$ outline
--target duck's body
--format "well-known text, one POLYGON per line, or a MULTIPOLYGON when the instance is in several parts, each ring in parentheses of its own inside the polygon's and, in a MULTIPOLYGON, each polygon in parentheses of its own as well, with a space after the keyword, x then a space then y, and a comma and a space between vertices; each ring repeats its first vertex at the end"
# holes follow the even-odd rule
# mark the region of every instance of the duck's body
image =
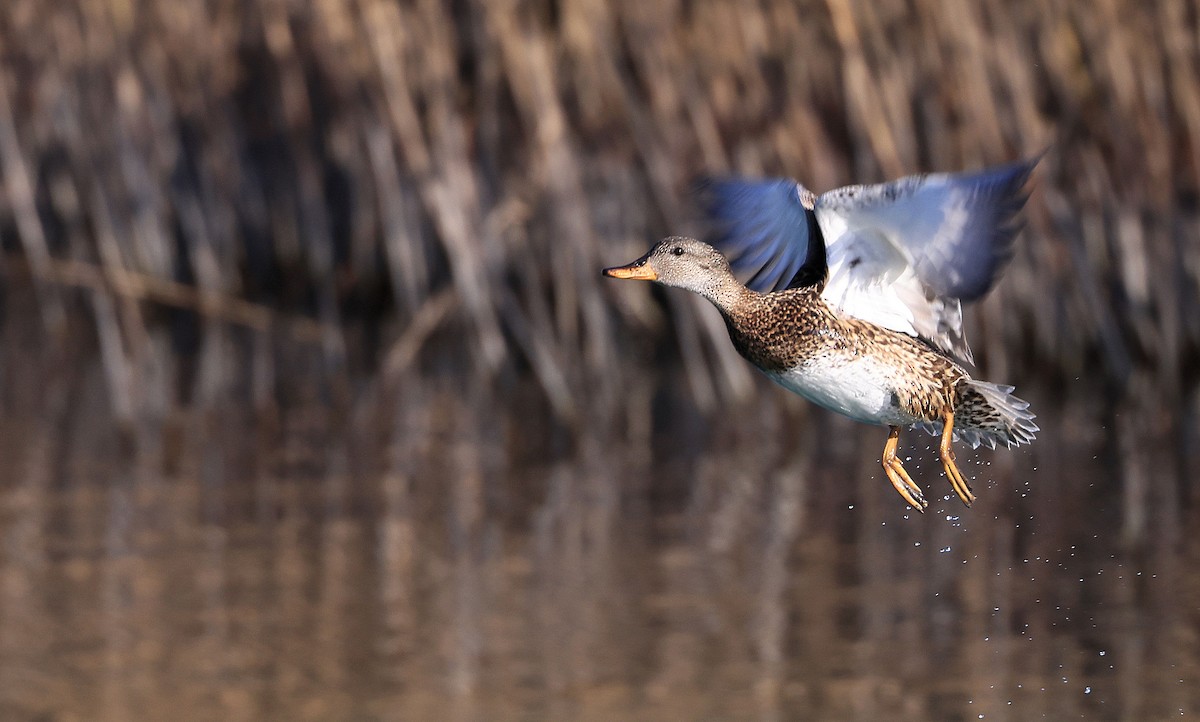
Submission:
MULTIPOLYGON (((934 260, 908 253, 917 242, 904 237, 905 228, 872 227, 845 206, 847 197, 866 196, 867 210, 886 217, 889 203, 905 203, 907 196, 921 196, 922 184, 910 178, 884 187, 842 189, 825 208, 843 203, 833 215, 840 234, 835 245, 839 274, 831 278, 820 221, 820 201, 797 185, 796 207, 785 206, 781 218, 747 218, 747 205, 761 213, 764 201, 756 195, 747 202, 738 194, 775 193, 780 182, 726 184, 733 192, 726 215, 734 232, 727 244, 740 251, 740 262, 753 270, 750 288, 738 281, 726 256, 704 242, 680 237, 665 238, 638 262, 604 271, 612 277, 651 280, 697 292, 720 309, 736 350, 777 383, 818 405, 861 422, 890 427, 881 464, 896 490, 919 511, 928 505, 896 456, 899 429, 917 426, 942 437, 938 450, 948 477, 961 500, 969 505, 975 498, 956 465, 950 441, 961 438, 973 446, 1013 446, 1031 441, 1038 429, 1026 403, 1010 395, 1013 388, 975 380, 955 357, 971 358, 962 332, 959 300, 978 297, 989 288, 1007 250, 1002 243, 981 243, 988 259, 983 270, 956 266, 942 257, 970 232, 1009 242, 1012 234, 992 227, 973 228, 970 197, 963 199, 955 177, 934 177, 959 196, 950 198, 958 207, 937 209, 943 220, 928 231, 943 236, 921 249, 934 260), (917 272, 923 265, 939 263, 958 279, 958 295, 939 295, 917 272), (795 212, 802 203, 808 214, 795 212)), ((1000 226, 1007 216, 995 212, 991 226, 1000 226)), ((1008 187, 997 199, 1012 207, 1008 187)), ((1032 165, 1024 168, 1015 188, 1022 182, 1032 165)))
POLYGON ((938 419, 937 410, 957 400, 959 383, 970 376, 956 363, 912 337, 839 313, 825 302, 818 289, 811 287, 763 294, 747 290, 735 305, 721 309, 732 341, 739 353, 779 384, 813 402, 863 423, 904 426, 938 419))

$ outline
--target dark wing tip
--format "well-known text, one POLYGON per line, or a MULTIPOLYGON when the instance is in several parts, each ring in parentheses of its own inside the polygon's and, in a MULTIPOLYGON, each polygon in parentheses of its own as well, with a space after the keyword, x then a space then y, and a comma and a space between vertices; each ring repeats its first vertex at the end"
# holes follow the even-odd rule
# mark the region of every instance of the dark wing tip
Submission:
POLYGON ((981 272, 961 279, 941 293, 967 301, 977 300, 992 288, 1001 272, 1014 256, 1014 240, 1026 224, 1018 216, 1030 196, 1025 186, 1045 151, 1032 158, 986 169, 963 177, 963 182, 978 185, 985 208, 977 222, 984 228, 990 228, 991 232, 981 251, 990 255, 986 263, 979 265, 981 272))

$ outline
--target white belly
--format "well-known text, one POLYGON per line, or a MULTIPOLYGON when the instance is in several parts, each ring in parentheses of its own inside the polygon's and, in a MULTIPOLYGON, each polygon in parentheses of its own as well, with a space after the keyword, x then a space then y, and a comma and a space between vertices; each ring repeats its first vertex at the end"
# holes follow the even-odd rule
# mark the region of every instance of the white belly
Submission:
POLYGON ((892 370, 870 358, 858 358, 853 360, 818 357, 807 361, 799 367, 785 372, 767 372, 768 376, 784 387, 823 407, 864 423, 907 426, 918 420, 897 408, 892 370))

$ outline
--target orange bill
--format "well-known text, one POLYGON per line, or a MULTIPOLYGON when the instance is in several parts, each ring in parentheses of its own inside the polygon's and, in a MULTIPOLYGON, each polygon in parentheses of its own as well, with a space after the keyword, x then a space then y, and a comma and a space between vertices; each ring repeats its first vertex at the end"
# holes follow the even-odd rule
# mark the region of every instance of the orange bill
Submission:
POLYGON ((658 277, 654 270, 647 266, 644 258, 631 264, 624 266, 608 268, 603 270, 604 275, 615 278, 623 279, 644 280, 652 281, 657 280, 658 277))

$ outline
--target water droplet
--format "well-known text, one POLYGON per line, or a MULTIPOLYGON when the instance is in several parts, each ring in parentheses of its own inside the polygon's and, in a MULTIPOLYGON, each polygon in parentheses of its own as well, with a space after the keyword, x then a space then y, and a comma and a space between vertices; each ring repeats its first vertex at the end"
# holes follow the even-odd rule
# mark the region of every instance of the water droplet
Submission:
POLYGON ((940 553, 947 553, 951 551, 951 546, 947 546, 944 548, 940 549, 940 553))
POLYGON ((1089 686, 1085 686, 1084 693, 1085 694, 1091 694, 1092 690, 1093 689, 1089 686))

